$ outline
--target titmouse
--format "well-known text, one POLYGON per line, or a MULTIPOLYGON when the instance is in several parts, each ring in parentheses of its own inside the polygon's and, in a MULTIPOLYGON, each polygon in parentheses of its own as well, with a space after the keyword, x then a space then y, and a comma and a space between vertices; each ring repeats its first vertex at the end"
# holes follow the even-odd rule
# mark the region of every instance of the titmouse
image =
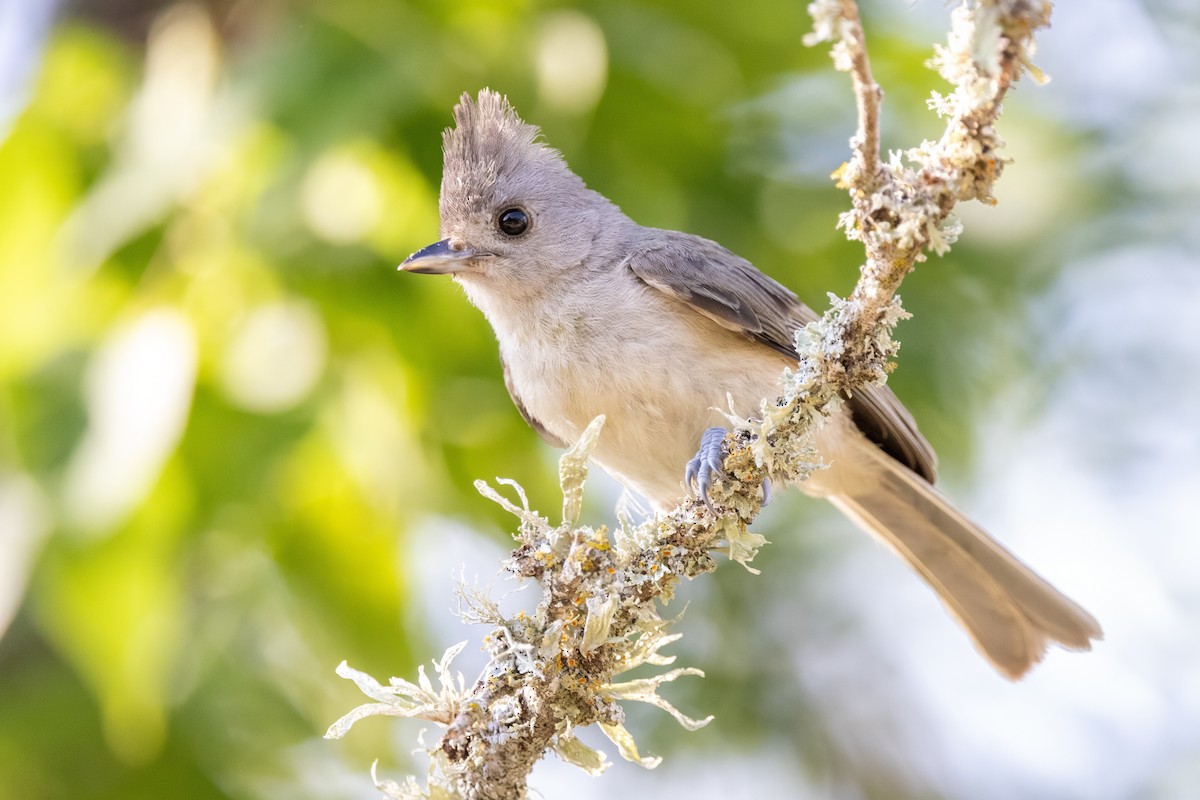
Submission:
MULTIPOLYGON (((484 89, 475 100, 465 93, 454 111, 456 127, 444 133, 444 169, 440 196, 441 240, 411 255, 400 268, 413 273, 452 275, 496 331, 507 388, 524 419, 556 447, 575 441, 596 415, 607 418, 592 460, 659 509, 670 509, 683 498, 685 470, 707 501, 707 484, 720 470, 722 407, 754 409, 763 398, 777 397, 782 369, 796 363, 793 332, 817 317, 796 295, 720 245, 694 235, 639 226, 570 170, 559 152, 541 142, 538 128, 523 122, 503 96, 484 89)), ((825 465, 799 486, 808 495, 825 498, 896 553, 925 580, 995 668, 1011 680, 1020 677, 1042 658, 1049 642, 1084 650, 1103 634, 1093 617, 1033 572, 935 490, 936 457, 906 409, 886 386, 870 386, 855 395, 815 436, 815 446, 825 465)))

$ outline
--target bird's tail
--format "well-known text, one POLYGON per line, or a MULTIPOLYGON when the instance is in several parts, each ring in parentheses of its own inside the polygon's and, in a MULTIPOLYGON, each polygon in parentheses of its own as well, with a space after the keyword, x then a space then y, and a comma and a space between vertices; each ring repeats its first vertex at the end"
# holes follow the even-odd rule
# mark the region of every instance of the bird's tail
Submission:
POLYGON ((852 492, 829 497, 839 509, 876 536, 903 559, 932 587, 942 602, 966 630, 984 656, 1006 677, 1017 680, 1042 658, 1050 641, 1075 650, 1089 650, 1093 639, 1103 638, 1100 626, 1090 614, 1041 578, 949 503, 936 488, 873 446, 869 458, 878 464, 877 479, 857 485, 852 492))

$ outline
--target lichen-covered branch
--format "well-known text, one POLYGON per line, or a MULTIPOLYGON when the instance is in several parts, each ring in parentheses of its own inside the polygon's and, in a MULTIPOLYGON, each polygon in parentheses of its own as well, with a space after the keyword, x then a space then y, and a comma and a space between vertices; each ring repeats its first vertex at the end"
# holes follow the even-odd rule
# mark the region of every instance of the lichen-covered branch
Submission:
POLYGON ((838 70, 850 72, 852 78, 858 118, 858 129, 851 143, 853 157, 844 169, 856 185, 868 194, 876 190, 879 171, 879 116, 883 93, 874 80, 857 5, 853 0, 819 0, 808 7, 814 19, 814 30, 802 40, 809 46, 825 41, 832 41, 831 54, 838 70))
POLYGON ((860 116, 851 160, 834 175, 850 193, 852 208, 839 220, 849 238, 863 242, 867 259, 851 297, 836 299, 821 320, 796 333, 800 362, 784 379, 784 397, 764 404, 755 420, 734 419, 724 480, 710 492, 717 516, 695 499, 640 525, 624 523, 615 531, 578 524, 589 453, 602 431, 603 417, 596 420, 562 460, 563 520, 556 525, 529 508, 519 485, 506 481, 519 504, 481 481, 476 488, 519 518, 518 544, 504 564, 511 575, 537 581, 544 592, 535 611, 506 618, 488 597, 464 591, 464 618, 493 626, 484 644, 491 661, 471 688, 449 671, 455 647, 438 663, 439 689, 421 672, 417 685, 394 678, 387 687, 343 665, 338 673, 353 680, 374 702, 357 708, 329 729, 329 736, 342 736, 356 720, 374 713, 416 717, 446 726, 438 746, 430 748, 430 774, 424 787, 413 777, 403 784, 376 781, 381 791, 393 798, 522 798, 531 767, 550 750, 593 774, 605 769, 605 757, 576 739, 575 729, 596 723, 624 757, 650 767, 658 760, 641 756, 623 722, 622 701, 648 702, 664 709, 691 730, 708 722, 683 715, 657 694, 661 684, 700 671, 675 668, 648 679, 620 680, 620 675, 641 664, 668 666, 674 660, 660 651, 675 638, 659 609, 679 582, 715 569, 714 552, 722 551, 747 566, 765 540, 746 528, 760 510, 762 481, 792 482, 819 468, 810 442, 812 433, 849 393, 885 378, 897 347, 890 334, 903 313, 894 294, 904 277, 930 251, 944 254, 959 232, 950 212, 959 200, 991 200, 991 186, 1004 166, 994 125, 1001 101, 1033 53, 1033 32, 1049 23, 1050 3, 1021 0, 968 1, 955 11, 948 44, 937 49, 931 64, 955 87, 949 96, 935 95, 930 104, 947 122, 942 139, 879 160, 879 90, 872 77, 857 7, 852 0, 818 0, 809 6, 815 25, 806 43, 831 42, 836 67, 851 73, 860 116))

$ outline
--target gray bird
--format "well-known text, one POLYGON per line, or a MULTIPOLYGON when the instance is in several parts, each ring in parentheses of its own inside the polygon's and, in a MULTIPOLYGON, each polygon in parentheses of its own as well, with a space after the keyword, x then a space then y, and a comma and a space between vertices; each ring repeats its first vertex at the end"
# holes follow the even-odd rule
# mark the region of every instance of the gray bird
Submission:
MULTIPOLYGON (((475 101, 465 93, 454 111, 456 127, 443 133, 444 167, 440 198, 441 240, 411 255, 400 268, 412 273, 452 275, 495 329, 508 392, 524 419, 555 447, 574 442, 598 414, 608 418, 592 458, 616 479, 663 511, 676 505, 694 482, 706 500, 708 482, 719 473, 723 417, 715 408, 757 408, 761 399, 777 396, 782 370, 797 363, 792 332, 817 317, 794 294, 724 247, 694 235, 639 226, 572 172, 558 151, 541 142, 538 128, 523 122, 503 96, 485 89, 475 101)), ((1093 617, 1046 582, 955 508, 933 485, 937 458, 907 411, 886 386, 870 386, 855 395, 816 435, 815 445, 826 467, 799 485, 809 495, 825 498, 896 553, 928 583, 985 657, 1006 677, 1017 679, 1042 658, 1049 642, 1084 651, 1103 634, 1093 617)))

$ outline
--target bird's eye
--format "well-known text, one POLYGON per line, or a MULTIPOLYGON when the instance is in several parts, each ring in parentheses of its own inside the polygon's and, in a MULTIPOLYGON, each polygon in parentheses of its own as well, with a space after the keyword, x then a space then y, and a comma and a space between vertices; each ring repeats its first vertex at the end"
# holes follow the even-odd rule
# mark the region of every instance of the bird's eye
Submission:
POLYGON ((529 218, 527 213, 523 210, 519 208, 510 208, 502 211, 497 219, 497 225, 500 231, 504 234, 511 237, 519 236, 526 231, 529 225, 529 218))

